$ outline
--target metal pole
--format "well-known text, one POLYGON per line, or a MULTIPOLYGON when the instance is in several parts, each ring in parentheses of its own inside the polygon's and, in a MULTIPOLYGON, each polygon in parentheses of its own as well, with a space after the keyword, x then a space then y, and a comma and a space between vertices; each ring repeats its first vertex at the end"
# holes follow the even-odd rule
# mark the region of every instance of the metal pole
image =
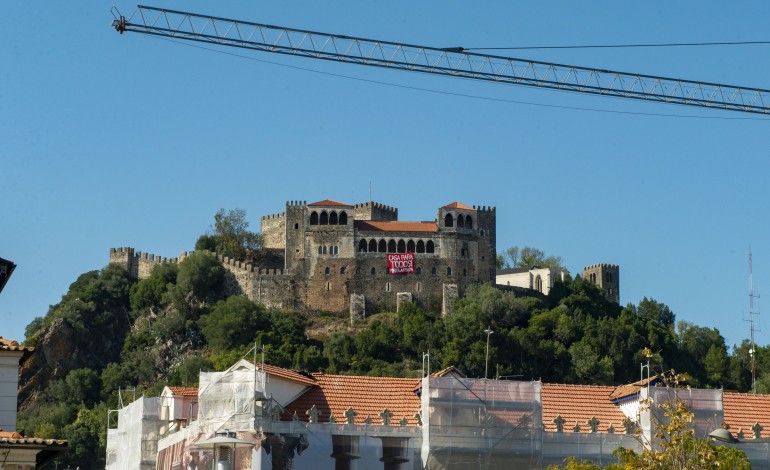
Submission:
POLYGON ((488 365, 489 351, 489 347, 490 335, 495 332, 489 328, 484 330, 484 331, 487 335, 486 351, 485 368, 485 377, 484 375, 485 380, 487 379, 488 375, 488 365))

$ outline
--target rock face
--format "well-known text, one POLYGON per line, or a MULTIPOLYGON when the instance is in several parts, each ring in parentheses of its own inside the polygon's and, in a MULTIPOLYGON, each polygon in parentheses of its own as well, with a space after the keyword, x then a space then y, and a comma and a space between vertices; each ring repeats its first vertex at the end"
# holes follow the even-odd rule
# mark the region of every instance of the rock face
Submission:
POLYGON ((57 318, 41 332, 35 351, 22 363, 20 371, 19 410, 25 409, 37 395, 47 387, 50 381, 63 379, 70 371, 83 368, 89 368, 99 371, 109 362, 115 360, 120 351, 122 342, 110 341, 97 334, 85 336, 77 332, 63 318, 57 318))

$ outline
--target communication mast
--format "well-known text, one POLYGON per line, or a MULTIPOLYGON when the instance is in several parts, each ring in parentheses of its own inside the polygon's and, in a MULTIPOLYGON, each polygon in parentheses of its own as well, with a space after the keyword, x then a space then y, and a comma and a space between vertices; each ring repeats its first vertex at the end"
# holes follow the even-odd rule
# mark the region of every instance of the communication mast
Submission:
POLYGON ((759 331, 755 326, 754 316, 760 313, 754 311, 754 297, 758 298, 759 296, 755 296, 753 292, 753 279, 752 256, 751 250, 749 249, 748 259, 749 277, 749 319, 747 320, 750 324, 750 347, 749 351, 751 362, 752 386, 752 393, 756 393, 756 377, 755 332, 759 331))

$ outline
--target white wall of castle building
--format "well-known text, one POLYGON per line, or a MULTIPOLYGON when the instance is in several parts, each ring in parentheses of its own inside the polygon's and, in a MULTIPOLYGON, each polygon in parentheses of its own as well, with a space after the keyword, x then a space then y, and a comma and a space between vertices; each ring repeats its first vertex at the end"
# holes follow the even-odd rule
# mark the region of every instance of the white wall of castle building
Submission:
POLYGON ((567 270, 563 270, 552 268, 536 268, 528 271, 514 273, 500 274, 496 275, 496 284, 501 285, 512 286, 537 290, 547 296, 557 280, 564 281, 569 273, 567 270), (537 279, 539 275, 542 282, 542 289, 537 289, 537 279))

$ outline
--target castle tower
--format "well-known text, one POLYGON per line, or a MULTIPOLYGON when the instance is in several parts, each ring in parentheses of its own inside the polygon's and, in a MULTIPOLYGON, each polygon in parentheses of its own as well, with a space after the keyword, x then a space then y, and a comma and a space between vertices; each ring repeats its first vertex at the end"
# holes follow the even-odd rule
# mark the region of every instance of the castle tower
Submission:
POLYGON ((614 264, 605 264, 601 263, 585 267, 583 271, 583 278, 593 283, 603 290, 606 299, 619 305, 619 266, 614 264))
POLYGON ((298 270, 305 272, 304 260, 306 253, 305 237, 308 226, 308 222, 306 214, 306 201, 287 201, 285 211, 285 269, 291 272, 298 270))

